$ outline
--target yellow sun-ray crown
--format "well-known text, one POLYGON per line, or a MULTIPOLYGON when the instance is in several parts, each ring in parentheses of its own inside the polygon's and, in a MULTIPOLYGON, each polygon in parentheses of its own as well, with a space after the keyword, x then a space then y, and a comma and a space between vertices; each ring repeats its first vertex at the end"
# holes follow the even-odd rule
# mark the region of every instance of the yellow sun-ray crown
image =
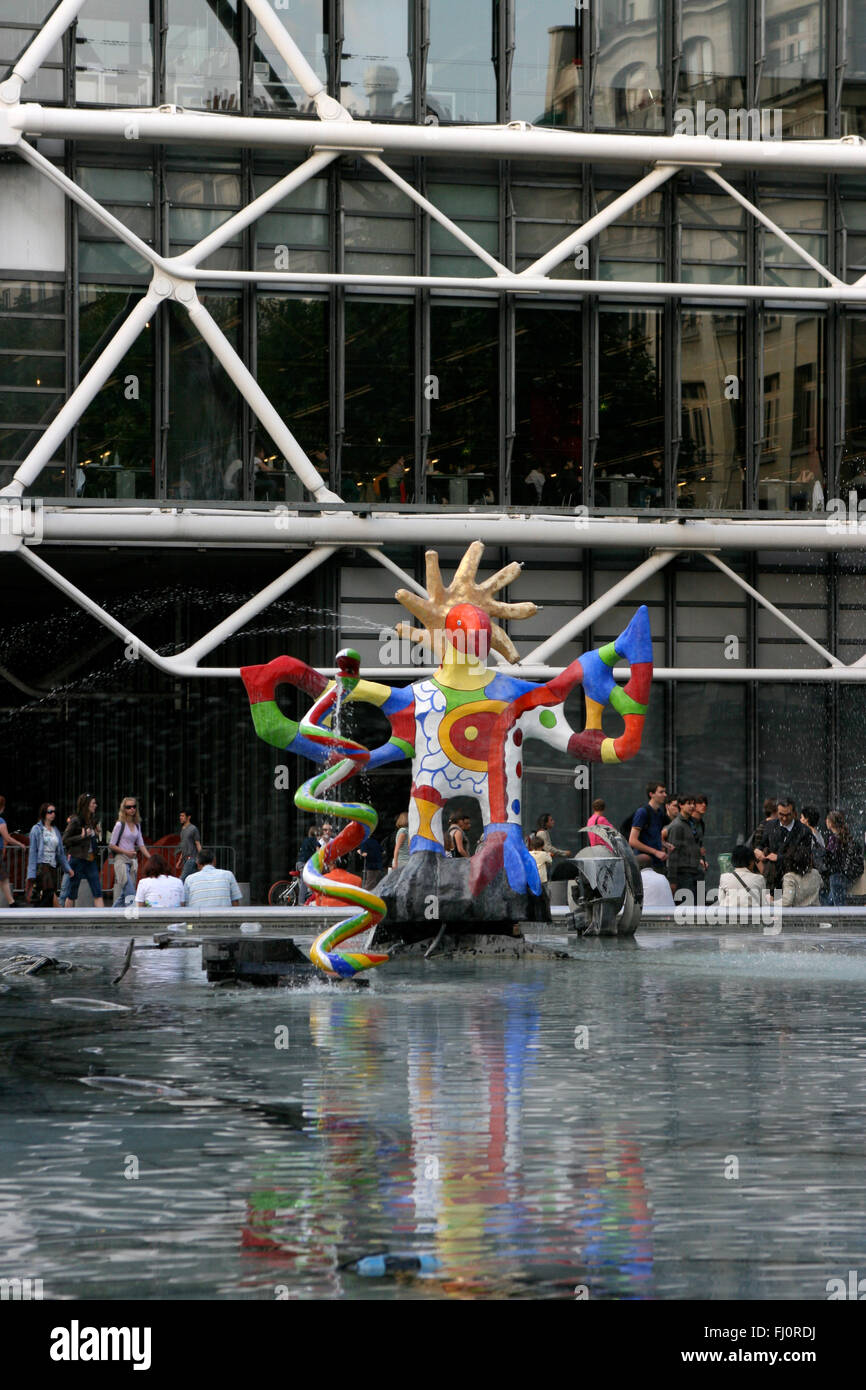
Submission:
MULTIPOLYGON (((479 585, 476 578, 484 547, 481 541, 471 543, 459 565, 450 584, 446 589, 441 576, 438 553, 433 549, 425 553, 427 598, 399 588, 394 597, 424 626, 418 627, 402 622, 397 626, 396 633, 428 646, 434 659, 441 663, 446 649, 444 626, 448 611, 459 603, 471 604, 488 614, 491 619, 525 619, 537 613, 537 606, 533 602, 508 603, 494 596, 520 575, 522 565, 518 562, 511 562, 479 585)), ((492 621, 491 648, 501 654, 508 662, 517 663, 517 651, 507 634, 496 621, 492 621)))

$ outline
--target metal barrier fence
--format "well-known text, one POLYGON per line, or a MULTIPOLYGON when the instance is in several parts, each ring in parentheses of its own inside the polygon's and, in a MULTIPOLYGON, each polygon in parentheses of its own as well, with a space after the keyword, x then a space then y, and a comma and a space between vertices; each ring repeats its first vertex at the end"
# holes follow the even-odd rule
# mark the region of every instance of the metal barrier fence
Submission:
MULTIPOLYGON (((23 897, 26 891, 27 866, 29 850, 28 845, 6 846, 6 863, 12 892, 23 897)), ((111 852, 107 846, 100 846, 97 855, 99 866, 100 881, 106 895, 114 890, 114 873, 111 852)), ((180 875, 182 860, 179 845, 148 845, 149 852, 162 854, 168 864, 170 873, 180 875)), ((235 872, 235 850, 233 846, 223 845, 207 846, 215 853, 215 866, 235 872)), ((139 860, 139 876, 143 861, 139 860)))

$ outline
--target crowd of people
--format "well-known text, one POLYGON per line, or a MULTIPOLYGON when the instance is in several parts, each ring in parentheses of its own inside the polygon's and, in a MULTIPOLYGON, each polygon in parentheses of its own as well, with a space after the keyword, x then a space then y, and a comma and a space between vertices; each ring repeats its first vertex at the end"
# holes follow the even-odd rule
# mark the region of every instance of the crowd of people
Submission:
MULTIPOLYGON (((839 809, 822 815, 816 807, 806 805, 798 813, 793 797, 784 795, 765 800, 763 817, 750 836, 731 847, 728 868, 724 868, 719 880, 718 903, 724 906, 764 905, 775 901, 784 906, 845 905, 852 885, 864 874, 863 847, 839 809)), ((669 795, 663 782, 647 783, 647 800, 617 827, 605 816, 606 802, 595 798, 587 825, 589 845, 607 845, 605 830, 620 829, 640 865, 646 906, 674 906, 676 902, 700 904, 713 898, 705 890, 710 865, 705 847, 708 796, 704 794, 669 795)), ((354 870, 365 886, 372 889, 388 869, 403 867, 409 856, 408 814, 399 814, 392 835, 381 843, 371 836, 353 857, 339 860, 340 868, 354 870)), ((581 844, 566 849, 554 843, 556 821, 551 813, 544 813, 524 840, 545 886, 556 873, 555 861, 574 858, 581 844)), ((471 817, 461 809, 449 815, 444 851, 455 857, 470 857, 474 848, 470 837, 471 817)), ((318 847, 330 841, 336 832, 331 822, 311 825, 297 855, 298 874, 318 847)))
MULTIPOLYGON (((28 905, 39 908, 75 908, 82 884, 87 882, 95 909, 105 907, 99 850, 105 845, 113 865, 113 906, 210 908, 236 905, 243 898, 233 872, 214 867, 214 852, 205 848, 189 809, 179 812, 179 844, 174 873, 166 855, 144 843, 137 800, 129 795, 121 800, 115 823, 105 839, 96 796, 82 792, 62 832, 57 823, 57 806, 51 801, 42 802, 28 836, 25 898, 28 905)), ((23 844, 10 834, 4 815, 5 798, 0 795, 0 890, 8 907, 15 906, 10 879, 10 851, 21 852, 23 844)))

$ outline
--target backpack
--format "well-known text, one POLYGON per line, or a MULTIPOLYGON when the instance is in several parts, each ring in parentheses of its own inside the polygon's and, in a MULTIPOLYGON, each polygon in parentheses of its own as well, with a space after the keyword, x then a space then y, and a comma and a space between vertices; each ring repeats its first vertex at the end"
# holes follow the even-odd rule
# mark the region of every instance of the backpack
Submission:
POLYGON ((624 839, 628 840, 636 811, 634 811, 627 816, 620 825, 620 832, 624 839))

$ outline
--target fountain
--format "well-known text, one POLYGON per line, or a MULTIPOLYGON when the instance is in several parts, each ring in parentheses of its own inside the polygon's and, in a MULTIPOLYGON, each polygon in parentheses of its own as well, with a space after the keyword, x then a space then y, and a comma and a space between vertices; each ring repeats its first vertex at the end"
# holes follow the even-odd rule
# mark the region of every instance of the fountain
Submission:
MULTIPOLYGON (((401 688, 361 679, 358 653, 340 652, 334 681, 288 655, 242 671, 257 734, 271 745, 327 765, 297 792, 296 805, 346 818, 351 823, 305 866, 304 880, 336 901, 361 907, 360 914, 323 934, 313 947, 313 959, 328 975, 350 975, 388 958, 367 951, 344 957, 334 953, 336 944, 374 925, 373 941, 415 943, 448 934, 519 937, 519 922, 550 919, 535 861, 524 844, 521 822, 524 742, 536 738, 582 762, 620 763, 634 756, 640 747, 652 675, 652 650, 647 609, 641 606, 619 638, 596 651, 588 651, 545 684, 521 678, 516 648, 496 619, 523 620, 538 611, 532 602, 510 603, 496 597, 521 571, 513 562, 480 584, 476 579, 484 545, 471 544, 447 588, 442 581, 437 552, 427 551, 427 597, 399 590, 395 596, 422 626, 399 625, 397 633, 422 645, 438 664, 435 674, 401 688), (373 809, 358 803, 324 802, 320 797, 356 772, 403 759, 412 759, 408 864, 390 871, 372 893, 328 879, 327 868, 366 837, 377 820, 373 809), (470 860, 447 856, 443 809, 455 796, 472 797, 480 806, 484 827, 483 840, 470 860), (391 724, 389 740, 371 751, 344 737, 334 723, 335 710, 351 700, 374 704, 391 724), (317 698, 309 714, 298 723, 282 714, 275 699, 278 686, 289 683, 317 698), (585 694, 585 725, 579 733, 569 725, 562 708, 569 693, 581 683, 585 694), (601 717, 608 706, 622 717, 625 727, 618 737, 605 736, 601 717), (631 666, 627 686, 617 686, 612 668, 623 661, 631 666), (510 663, 510 672, 487 664, 492 651, 510 663)), ((633 932, 639 917, 639 902, 619 917, 619 931, 633 932)), ((630 852, 615 842, 607 853, 620 860, 630 852)), ((631 872, 610 877, 624 885, 636 879, 631 872)), ((616 910, 601 915, 616 931, 616 910)))

